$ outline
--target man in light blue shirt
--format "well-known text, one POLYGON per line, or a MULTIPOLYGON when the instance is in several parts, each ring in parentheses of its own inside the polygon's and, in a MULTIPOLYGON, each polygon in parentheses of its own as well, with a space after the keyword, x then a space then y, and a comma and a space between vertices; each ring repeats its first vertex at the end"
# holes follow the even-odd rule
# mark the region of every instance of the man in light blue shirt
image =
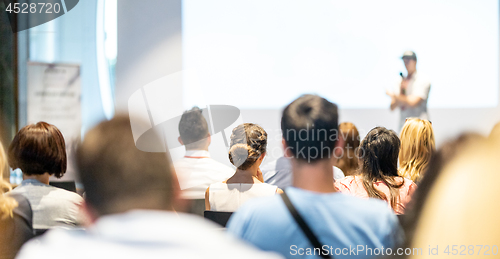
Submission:
POLYGON ((320 254, 345 258, 366 258, 395 253, 392 248, 399 237, 399 224, 397 218, 384 201, 373 199, 363 199, 336 192, 333 183, 333 173, 332 162, 341 150, 342 143, 338 139, 338 117, 337 106, 325 99, 315 95, 304 95, 287 106, 283 112, 281 124, 283 137, 283 144, 286 155, 291 158, 293 174, 293 186, 284 189, 291 202, 322 245, 320 250, 315 248, 294 219, 280 196, 255 199, 242 206, 231 218, 228 224, 228 231, 266 251, 275 251, 288 258, 317 258, 320 254))

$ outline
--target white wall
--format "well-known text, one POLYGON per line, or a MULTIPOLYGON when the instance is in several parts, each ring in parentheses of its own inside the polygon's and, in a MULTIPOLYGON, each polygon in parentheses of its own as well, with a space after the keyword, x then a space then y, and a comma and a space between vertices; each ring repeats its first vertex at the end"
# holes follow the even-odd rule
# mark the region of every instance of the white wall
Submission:
MULTIPOLYGON (((158 79, 181 70, 182 66, 181 51, 181 0, 172 1, 150 0, 142 2, 131 0, 119 0, 117 8, 117 35, 118 39, 117 44, 116 85, 115 91, 117 112, 126 111, 129 97, 143 86, 158 79)), ((172 102, 172 106, 181 105, 182 96, 166 96, 165 101, 172 102)))
MULTIPOLYGON (((182 70, 181 0, 171 1, 147 0, 148 5, 142 5, 138 9, 136 2, 131 0, 119 0, 118 5, 118 53, 116 69, 116 102, 118 111, 126 111, 128 98, 141 87, 157 79, 182 70)), ((430 109, 429 113, 434 129, 438 146, 446 140, 466 131, 475 131, 487 135, 495 123, 500 120, 500 107, 489 109, 430 109)), ((340 121, 351 121, 356 125, 363 137, 372 128, 376 126, 384 126, 398 131, 398 112, 392 112, 388 109, 344 109, 340 108, 340 121)), ((281 143, 279 134, 281 110, 242 110, 241 115, 244 122, 251 122, 259 124, 265 128, 269 135, 269 156, 266 160, 270 161, 281 155, 281 143)), ((210 149, 212 156, 221 162, 228 164, 227 152, 219 133, 213 139, 210 149)), ((182 106, 182 91, 176 88, 175 95, 165 95, 165 101, 170 108, 177 110, 182 106)), ((470 91, 474 91, 474 85, 470 85, 470 91)), ((453 99, 453 92, 448 96, 453 99)))

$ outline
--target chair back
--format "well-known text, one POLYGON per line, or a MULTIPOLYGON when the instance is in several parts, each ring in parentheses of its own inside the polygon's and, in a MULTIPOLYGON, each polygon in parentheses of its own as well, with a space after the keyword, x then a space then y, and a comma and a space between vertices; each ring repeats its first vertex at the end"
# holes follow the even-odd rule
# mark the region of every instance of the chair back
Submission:
POLYGON ((46 233, 49 229, 34 229, 34 233, 35 235, 33 236, 37 237, 42 235, 46 233))
POLYGON ((233 212, 228 212, 210 211, 204 211, 204 217, 222 226, 222 227, 226 227, 226 225, 233 212))
POLYGON ((76 185, 75 181, 51 181, 49 184, 49 185, 63 189, 67 190, 68 191, 75 192, 75 193, 77 192, 76 185))

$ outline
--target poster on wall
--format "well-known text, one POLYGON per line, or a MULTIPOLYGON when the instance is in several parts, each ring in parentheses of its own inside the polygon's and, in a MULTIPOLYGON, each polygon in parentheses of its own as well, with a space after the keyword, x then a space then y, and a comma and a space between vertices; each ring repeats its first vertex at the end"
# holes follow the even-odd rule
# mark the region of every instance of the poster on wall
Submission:
MULTIPOLYGON (((27 123, 30 124, 42 121, 55 125, 62 133, 65 139, 68 158, 68 166, 66 174, 60 179, 66 181, 75 180, 76 176, 71 157, 74 149, 74 145, 80 139, 81 119, 81 88, 80 65, 74 64, 59 64, 32 62, 28 62, 27 79, 27 123)), ((57 180, 53 176, 50 181, 57 180)))

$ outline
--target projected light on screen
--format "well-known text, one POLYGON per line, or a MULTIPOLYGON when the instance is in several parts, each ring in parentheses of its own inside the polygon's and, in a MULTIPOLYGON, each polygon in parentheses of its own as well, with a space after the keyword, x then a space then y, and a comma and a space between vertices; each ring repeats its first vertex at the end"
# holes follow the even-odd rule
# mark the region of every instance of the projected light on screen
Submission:
POLYGON ((390 102, 384 90, 396 88, 399 72, 407 73, 400 58, 405 49, 415 51, 418 58, 417 69, 428 76, 432 83, 429 101, 429 107, 452 108, 496 107, 498 97, 498 87, 499 9, 497 0, 467 1, 434 0, 430 1, 373 0, 353 1, 256 0, 248 1, 216 0, 183 0, 183 68, 196 76, 196 80, 186 79, 184 85, 184 105, 219 104, 233 105, 241 109, 280 109, 302 93, 317 93, 337 103, 342 108, 387 108, 390 102))

